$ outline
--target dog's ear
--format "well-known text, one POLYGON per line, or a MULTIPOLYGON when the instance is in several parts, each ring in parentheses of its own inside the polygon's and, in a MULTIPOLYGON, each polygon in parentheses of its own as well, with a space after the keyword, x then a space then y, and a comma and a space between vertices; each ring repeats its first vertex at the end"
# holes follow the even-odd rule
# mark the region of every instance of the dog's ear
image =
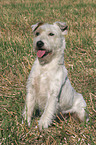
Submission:
POLYGON ((63 35, 66 35, 68 30, 68 27, 66 23, 64 22, 55 22, 54 24, 58 25, 61 30, 63 35))
POLYGON ((36 29, 43 24, 43 22, 39 22, 31 26, 32 30, 32 32, 35 32, 36 29))

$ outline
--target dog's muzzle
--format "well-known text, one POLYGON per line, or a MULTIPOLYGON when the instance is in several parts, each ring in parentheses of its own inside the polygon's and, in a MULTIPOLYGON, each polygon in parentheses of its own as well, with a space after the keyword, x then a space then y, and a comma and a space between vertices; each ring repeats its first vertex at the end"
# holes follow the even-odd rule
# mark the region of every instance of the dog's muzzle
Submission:
POLYGON ((41 40, 37 42, 36 45, 37 54, 38 58, 43 58, 49 54, 51 54, 52 51, 50 51, 44 48, 44 45, 43 40, 42 42, 41 40))

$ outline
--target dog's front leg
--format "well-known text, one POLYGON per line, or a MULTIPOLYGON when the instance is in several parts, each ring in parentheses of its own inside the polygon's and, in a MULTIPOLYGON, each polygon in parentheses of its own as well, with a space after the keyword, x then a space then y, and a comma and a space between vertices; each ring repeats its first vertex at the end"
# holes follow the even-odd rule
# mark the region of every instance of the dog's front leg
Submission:
MULTIPOLYGON (((33 112, 35 104, 35 100, 32 94, 31 93, 27 93, 26 99, 25 106, 23 113, 24 120, 27 120, 28 124, 29 127, 30 125, 31 119, 33 112)), ((22 123, 23 123, 23 122, 22 121, 22 123)))
POLYGON ((55 114, 58 107, 57 99, 56 96, 51 96, 51 94, 48 94, 48 98, 45 108, 44 112, 41 117, 39 121, 39 128, 41 132, 42 128, 48 128, 48 126, 52 123, 52 119, 53 119, 55 114))

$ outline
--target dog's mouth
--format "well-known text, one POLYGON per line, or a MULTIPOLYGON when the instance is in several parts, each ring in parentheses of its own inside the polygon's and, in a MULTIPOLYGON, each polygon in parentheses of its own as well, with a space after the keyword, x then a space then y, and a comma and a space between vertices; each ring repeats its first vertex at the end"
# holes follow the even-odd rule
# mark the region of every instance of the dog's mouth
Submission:
POLYGON ((38 58, 43 58, 48 55, 51 55, 52 51, 50 51, 43 49, 39 49, 38 48, 37 53, 38 58))

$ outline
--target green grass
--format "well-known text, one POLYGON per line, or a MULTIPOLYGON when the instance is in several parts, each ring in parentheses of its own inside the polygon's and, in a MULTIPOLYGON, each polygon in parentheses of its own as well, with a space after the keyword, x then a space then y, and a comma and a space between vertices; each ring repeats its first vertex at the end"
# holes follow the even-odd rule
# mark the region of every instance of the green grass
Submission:
POLYGON ((96 45, 95 38, 95 22, 96 4, 95 0, 59 0, 38 0, 34 1, 26 0, 0 0, 0 12, 1 16, 0 21, 0 63, 1 67, 0 80, 0 94, 1 98, 0 101, 1 105, 0 109, 1 113, 0 121, 1 127, 1 131, 0 135, 1 139, 1 144, 13 144, 40 144, 44 145, 55 144, 69 144, 92 145, 96 144, 96 106, 95 81, 96 71, 95 52, 96 54, 95 45, 96 45), (69 29, 68 35, 66 37, 65 65, 68 70, 68 74, 71 81, 72 85, 78 92, 82 93, 86 102, 88 107, 89 115, 90 119, 88 124, 79 123, 72 115, 66 116, 62 116, 62 119, 58 118, 59 122, 54 121, 54 125, 45 130, 43 130, 41 134, 36 127, 39 117, 33 118, 31 126, 29 129, 26 123, 22 125, 22 116, 21 116, 24 105, 26 93, 26 81, 31 68, 36 56, 33 50, 33 37, 31 27, 31 25, 37 23, 35 22, 42 21, 50 23, 57 21, 64 21, 68 23, 69 29))

